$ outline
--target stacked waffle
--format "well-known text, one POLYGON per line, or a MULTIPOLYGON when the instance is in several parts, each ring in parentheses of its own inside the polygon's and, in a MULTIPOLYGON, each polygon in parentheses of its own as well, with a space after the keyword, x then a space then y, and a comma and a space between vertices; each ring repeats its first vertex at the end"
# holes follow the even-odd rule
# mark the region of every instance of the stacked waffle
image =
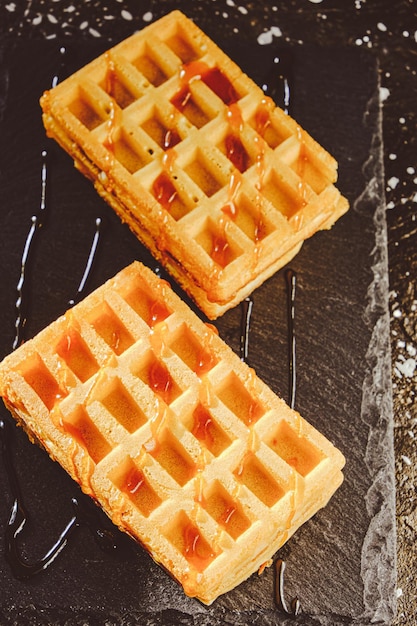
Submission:
POLYGON ((39 442, 104 509, 116 525, 139 541, 152 556, 182 585, 186 593, 208 604, 269 561, 278 548, 327 501, 341 483, 344 457, 330 442, 273 393, 235 353, 175 295, 168 284, 137 262, 125 269, 0 363, 0 392, 8 408, 34 441, 39 442))
POLYGON ((191 21, 178 11, 174 11, 116 46, 43 95, 41 102, 46 132, 58 141, 73 158, 77 167, 94 182, 96 189, 212 320, 234 306, 295 255, 304 241, 318 230, 329 228, 349 207, 334 185, 337 178, 337 163, 298 124, 280 109, 191 21))

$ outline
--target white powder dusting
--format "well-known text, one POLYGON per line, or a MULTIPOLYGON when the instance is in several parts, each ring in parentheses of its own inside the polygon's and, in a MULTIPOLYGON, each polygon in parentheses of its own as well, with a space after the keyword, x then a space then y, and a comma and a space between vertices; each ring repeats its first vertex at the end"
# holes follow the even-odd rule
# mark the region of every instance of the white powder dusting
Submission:
POLYGON ((407 347, 406 349, 408 354, 412 357, 416 356, 417 352, 417 350, 415 346, 413 345, 407 345, 407 347))
POLYGON ((275 26, 271 27, 268 31, 266 31, 260 35, 259 35, 257 40, 260 45, 264 45, 272 43, 273 37, 280 37, 282 36, 282 32, 280 28, 275 26))
POLYGON ((372 48, 372 42, 369 37, 368 35, 364 35, 361 39, 361 37, 356 38, 355 44, 358 46, 362 46, 364 44, 366 44, 368 48, 372 48))
POLYGON ((101 35, 97 30, 93 28, 89 28, 89 31, 88 31, 93 37, 97 37, 97 38, 101 37, 101 35))
POLYGON ((390 189, 395 189, 399 183, 400 182, 398 178, 398 177, 393 176, 388 179, 387 184, 390 189))
POLYGON ((395 363, 395 372, 400 379, 404 376, 407 378, 412 378, 416 370, 417 364, 416 360, 412 358, 406 359, 403 357, 395 363))
POLYGON ((132 21, 133 19, 133 18, 132 14, 128 11, 124 9, 121 12, 121 17, 127 21, 132 21))
POLYGON ((381 103, 385 101, 389 97, 390 93, 389 89, 385 87, 380 87, 379 91, 380 101, 381 103))

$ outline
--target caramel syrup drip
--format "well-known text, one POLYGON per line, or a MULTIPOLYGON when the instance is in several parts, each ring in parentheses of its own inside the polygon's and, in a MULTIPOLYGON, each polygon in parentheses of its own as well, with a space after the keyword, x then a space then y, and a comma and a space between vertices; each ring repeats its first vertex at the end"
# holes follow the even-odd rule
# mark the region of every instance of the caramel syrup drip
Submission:
POLYGON ((226 232, 227 228, 227 224, 225 220, 221 218, 218 223, 219 228, 217 232, 212 236, 212 244, 211 248, 210 255, 216 265, 223 269, 225 268, 229 261, 230 253, 230 245, 227 236, 226 232))
MULTIPOLYGON (((206 374, 216 365, 217 361, 216 357, 210 349, 210 345, 206 346, 202 346, 198 353, 197 361, 195 367, 195 372, 200 379, 206 374)), ((212 335, 212 333, 209 334, 212 335)))
POLYGON ((242 301, 241 306, 241 316, 240 349, 240 357, 243 362, 248 363, 249 349, 249 338, 251 318, 253 307, 254 302, 252 297, 247 297, 242 301))
POLYGON ((194 80, 200 80, 206 84, 225 104, 229 106, 238 101, 239 95, 225 74, 218 68, 210 68, 205 62, 197 60, 183 65, 180 71, 180 89, 171 99, 172 104, 180 111, 184 110, 191 96, 190 85, 194 80))
POLYGON ((169 212, 174 202, 177 197, 178 193, 176 189, 168 175, 163 171, 156 179, 153 184, 153 192, 157 201, 160 203, 163 208, 169 212))
POLYGON ((284 575, 286 567, 285 561, 277 559, 275 563, 275 601, 278 608, 287 615, 296 616, 301 613, 301 605, 299 599, 296 597, 292 599, 289 607, 287 604, 284 591, 285 581, 284 575))
POLYGON ((17 296, 15 304, 16 315, 15 324, 15 336, 13 342, 13 349, 17 348, 24 340, 24 330, 27 320, 26 287, 26 281, 28 265, 37 234, 43 225, 47 206, 46 198, 47 182, 47 151, 43 150, 41 154, 42 158, 41 173, 41 195, 39 209, 37 213, 31 217, 31 224, 26 239, 21 259, 20 276, 16 288, 17 296))
POLYGON ((149 372, 149 384, 155 393, 162 398, 165 404, 169 405, 172 401, 173 397, 172 397, 174 386, 173 380, 168 370, 165 365, 158 361, 155 361, 152 365, 149 372))
MULTIPOLYGON (((115 148, 115 142, 117 131, 120 125, 119 122, 119 118, 122 114, 113 94, 115 89, 116 79, 117 81, 115 70, 114 63, 107 51, 106 56, 107 67, 106 78, 105 77, 106 83, 105 89, 110 97, 109 108, 109 116, 106 125, 106 135, 103 144, 110 153, 114 154, 115 148)), ((112 164, 112 158, 109 163, 112 164)))
POLYGON ((211 415, 207 408, 200 404, 196 408, 193 413, 194 421, 191 433, 201 442, 205 442, 208 448, 213 445, 215 438, 214 430, 215 426, 211 415))
POLYGON ((189 585, 198 582, 199 576, 218 555, 218 552, 209 544, 193 521, 189 520, 182 529, 183 550, 182 551, 183 555, 194 570, 194 572, 190 572, 190 576, 189 585))
POLYGON ((288 269, 285 274, 285 277, 287 285, 287 308, 288 330, 288 348, 289 370, 289 404, 292 409, 295 409, 296 397, 296 384, 297 380, 296 359, 296 346, 295 323, 295 312, 296 290, 297 278, 296 274, 292 269, 288 269))
POLYGON ((70 299, 68 304, 71 306, 80 301, 83 295, 85 288, 87 282, 92 270, 99 242, 101 232, 102 220, 99 216, 95 221, 95 225, 96 227, 83 275, 80 282, 78 287, 76 296, 72 299, 70 299))
POLYGON ((264 138, 265 133, 271 123, 270 116, 269 99, 264 98, 261 103, 255 115, 255 128, 257 135, 254 140, 254 144, 256 148, 255 161, 255 166, 257 174, 257 179, 255 183, 256 194, 254 206, 256 213, 254 217, 255 224, 254 227, 254 259, 253 263, 255 267, 259 257, 260 249, 259 244, 264 236, 265 230, 264 220, 262 215, 263 211, 263 205, 262 192, 264 185, 266 171, 265 164, 266 142, 264 138))
POLYGON ((241 184, 241 178, 240 174, 247 170, 249 163, 249 158, 240 140, 239 135, 243 125, 243 121, 240 109, 237 103, 233 103, 228 108, 226 114, 226 119, 231 132, 225 140, 226 155, 238 171, 231 174, 228 189, 228 197, 226 205, 222 209, 223 213, 233 220, 237 220, 238 208, 236 202, 237 195, 241 184))
POLYGON ((234 134, 231 134, 226 137, 225 141, 226 155, 233 164, 237 170, 241 173, 245 172, 248 168, 249 162, 249 157, 242 144, 238 136, 234 134))
POLYGON ((265 169, 265 150, 266 143, 264 137, 266 131, 270 124, 270 111, 268 107, 268 102, 265 98, 261 103, 261 105, 255 116, 255 124, 258 135, 256 139, 257 152, 256 157, 256 165, 258 176, 255 186, 258 192, 257 202, 258 210, 260 210, 261 204, 261 199, 260 195, 264 183, 265 169))
MULTIPOLYGON (((162 278, 158 284, 158 289, 159 293, 158 297, 152 299, 149 310, 149 315, 145 321, 151 329, 154 329, 158 324, 162 323, 165 319, 171 315, 171 311, 165 303, 165 291, 167 283, 162 278)), ((160 269, 156 267, 155 272, 160 277, 160 269)))

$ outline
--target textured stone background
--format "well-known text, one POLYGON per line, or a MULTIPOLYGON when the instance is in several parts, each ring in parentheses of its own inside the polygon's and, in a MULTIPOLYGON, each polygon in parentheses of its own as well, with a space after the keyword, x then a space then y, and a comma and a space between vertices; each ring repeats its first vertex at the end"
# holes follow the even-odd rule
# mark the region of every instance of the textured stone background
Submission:
MULTIPOLYGON (((417 81, 417 12, 414 0, 403 0, 393 3, 389 0, 294 0, 263 3, 259 2, 225 0, 213 3, 213 10, 223 17, 223 29, 232 29, 235 14, 249 13, 251 26, 266 45, 277 39, 294 44, 313 43, 367 48, 376 54, 380 62, 382 87, 385 172, 389 247, 392 368, 394 396, 398 543, 398 616, 395 623, 411 625, 417 622, 415 575, 417 564, 416 450, 417 416, 415 400, 417 331, 417 300, 415 276, 417 265, 417 230, 416 225, 417 203, 416 121, 417 81)), ((86 2, 29 0, 22 2, 0 2, 0 33, 15 36, 49 37, 76 34, 87 38, 112 37, 116 27, 120 37, 176 6, 175 2, 90 1, 86 2)), ((200 6, 197 0, 192 8, 198 16, 200 6)))

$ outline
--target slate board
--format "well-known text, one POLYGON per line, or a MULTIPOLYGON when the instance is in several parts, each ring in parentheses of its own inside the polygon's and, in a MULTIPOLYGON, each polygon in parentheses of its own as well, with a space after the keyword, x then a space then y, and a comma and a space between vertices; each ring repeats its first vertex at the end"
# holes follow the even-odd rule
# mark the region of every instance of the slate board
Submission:
MULTIPOLYGON (((246 43, 228 41, 228 52, 261 84, 268 82, 278 103, 283 94, 276 74, 282 66, 290 80, 291 114, 339 160, 339 186, 353 207, 330 232, 319 233, 306 243, 291 265, 297 274, 296 317, 297 359, 296 408, 343 451, 347 459, 344 483, 328 505, 300 530, 277 555, 286 560, 286 594, 300 598, 303 613, 295 620, 279 612, 273 601, 273 567, 251 578, 208 608, 184 596, 179 588, 130 540, 112 555, 101 551, 88 528, 81 528, 51 567, 26 583, 15 580, 3 555, 3 532, 0 537, 0 623, 5 624, 94 625, 173 624, 195 625, 350 624, 390 623, 395 603, 395 523, 388 303, 388 283, 378 75, 374 58, 361 50, 344 49, 280 48, 253 46, 248 56, 246 43), (273 61, 278 55, 281 59, 279 67, 273 61)), ((100 48, 65 41, 65 54, 60 53, 59 41, 2 41, 0 49, 0 220, 1 316, 0 357, 11 351, 15 332, 15 304, 22 254, 33 215, 40 211, 42 151, 47 150, 47 193, 43 227, 37 231, 27 267, 24 303, 28 313, 23 335, 28 339, 64 311, 77 292, 85 267, 98 216, 103 219, 98 248, 85 292, 93 289, 137 257, 154 268, 155 262, 70 163, 70 159, 43 134, 38 98, 56 75, 60 79, 94 56, 100 48)), ((79 495, 78 489, 62 470, 18 430, 9 444, 31 520, 23 533, 21 551, 29 561, 40 557, 72 516, 71 497, 79 495)), ((276 392, 288 398, 287 303, 284 271, 280 271, 255 292, 249 339, 249 363, 276 392)), ((241 307, 235 308, 217 322, 220 334, 235 350, 239 351, 241 307)), ((0 463, 0 525, 5 528, 12 503, 6 472, 0 463)))

